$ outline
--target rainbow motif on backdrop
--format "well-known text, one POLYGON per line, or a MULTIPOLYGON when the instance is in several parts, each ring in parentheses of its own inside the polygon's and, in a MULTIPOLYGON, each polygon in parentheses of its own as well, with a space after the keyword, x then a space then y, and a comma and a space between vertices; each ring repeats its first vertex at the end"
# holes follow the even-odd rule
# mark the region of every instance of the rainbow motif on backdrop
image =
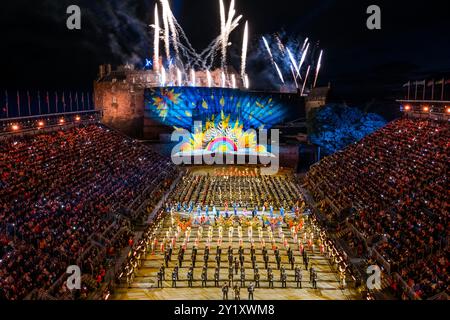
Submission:
POLYGON ((220 152, 224 153, 229 152, 237 152, 238 150, 236 143, 229 138, 227 137, 220 137, 216 138, 208 143, 207 150, 211 152, 220 152))
POLYGON ((245 131, 242 123, 238 120, 231 120, 231 115, 225 115, 223 111, 217 116, 213 115, 211 119, 207 119, 205 126, 202 130, 196 130, 196 132, 191 134, 189 142, 184 143, 181 147, 181 152, 190 154, 191 153, 203 152, 214 153, 241 153, 268 154, 266 146, 257 144, 257 138, 254 131, 245 131))

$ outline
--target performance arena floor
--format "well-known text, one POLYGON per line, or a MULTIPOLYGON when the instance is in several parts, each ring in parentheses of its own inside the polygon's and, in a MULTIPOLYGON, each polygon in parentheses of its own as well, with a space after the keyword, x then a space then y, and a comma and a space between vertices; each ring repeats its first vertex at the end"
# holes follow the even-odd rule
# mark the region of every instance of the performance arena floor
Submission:
MULTIPOLYGON (((202 288, 200 280, 194 281, 194 288, 187 288, 187 281, 179 281, 176 288, 171 288, 171 281, 164 281, 164 288, 156 288, 156 273, 163 260, 162 256, 158 257, 148 256, 143 266, 139 271, 131 288, 125 288, 117 289, 111 299, 118 300, 218 300, 222 299, 222 295, 221 288, 202 288)), ((269 289, 267 283, 264 283, 265 276, 265 270, 261 270, 261 288, 255 288, 254 300, 348 300, 359 299, 360 296, 353 290, 349 289, 341 290, 339 286, 337 274, 331 270, 330 266, 324 257, 316 255, 311 257, 320 278, 318 282, 318 289, 313 289, 309 281, 309 272, 303 270, 303 288, 299 289, 295 288, 296 284, 292 281, 287 283, 288 288, 276 288, 282 286, 279 282, 275 281, 275 289, 269 289)), ((241 289, 241 300, 247 300, 247 291, 245 287, 241 289)), ((221 273, 221 278, 227 278, 227 273, 226 268, 222 268, 221 273)), ((213 279, 213 269, 209 269, 209 279, 213 279)), ((228 296, 230 300, 235 299, 231 289, 228 296)), ((278 271, 274 269, 275 279, 278 279, 278 271)), ((197 274, 201 272, 201 268, 196 268, 197 274)), ((239 275, 235 276, 237 282, 239 275)), ((180 275, 185 278, 185 273, 180 275)))
MULTIPOLYGON (((198 261, 195 269, 196 279, 193 283, 193 288, 189 288, 185 279, 189 260, 185 261, 184 267, 180 273, 180 279, 177 283, 177 288, 171 288, 170 272, 166 272, 166 281, 164 281, 164 288, 157 288, 156 275, 163 261, 163 255, 148 255, 142 266, 139 270, 131 287, 116 289, 112 299, 118 300, 222 300, 221 287, 201 288, 200 276, 202 262, 198 261)), ((354 290, 348 288, 344 290, 340 289, 337 273, 333 270, 325 257, 317 253, 310 255, 311 261, 318 272, 318 289, 313 289, 309 279, 309 272, 303 270, 302 290, 297 288, 293 278, 293 272, 287 264, 287 255, 282 255, 282 262, 286 267, 289 276, 286 288, 282 288, 279 280, 279 271, 274 268, 274 289, 269 289, 265 270, 260 260, 261 288, 255 288, 254 300, 348 300, 359 299, 360 295, 354 290)), ((228 275, 226 254, 222 253, 222 263, 220 275, 221 279, 227 279, 228 275)), ((211 260, 208 272, 209 285, 213 286, 214 264, 211 260)), ((248 283, 252 280, 253 273, 249 266, 246 270, 248 283)), ((247 290, 245 286, 241 291, 241 300, 247 300, 247 290)), ((168 270, 172 270, 176 262, 176 257, 170 262, 168 270)), ((210 260, 214 258, 216 249, 212 248, 210 260)), ((234 275, 234 281, 239 283, 239 275, 234 275)), ((234 295, 230 289, 229 300, 234 299, 234 295)), ((186 256, 190 257, 190 251, 187 251, 186 256)), ((297 261, 302 258, 296 256, 297 261)), ((196 258, 201 261, 201 256, 196 258)), ((272 261, 272 267, 276 265, 272 261)), ((247 262, 250 257, 246 257, 247 262)), ((246 245, 247 253, 249 250, 246 245)))
MULTIPOLYGON (((166 270, 166 278, 163 284, 163 288, 157 288, 157 273, 165 258, 158 249, 154 255, 148 254, 137 272, 133 282, 130 287, 125 286, 115 289, 111 299, 116 300, 222 300, 222 294, 221 286, 228 278, 228 271, 227 250, 229 243, 226 231, 224 234, 222 248, 220 275, 220 287, 214 287, 214 272, 216 265, 215 259, 218 236, 217 226, 214 230, 208 265, 208 287, 203 289, 200 277, 203 264, 203 254, 206 242, 206 236, 202 238, 199 244, 194 274, 193 288, 188 288, 187 272, 191 262, 192 245, 188 245, 185 254, 185 258, 179 273, 180 279, 177 283, 177 288, 172 288, 171 274, 173 269, 178 262, 177 257, 179 241, 175 247, 171 262, 166 270)), ((288 257, 281 243, 277 243, 282 257, 281 264, 285 266, 288 275, 287 288, 281 288, 280 271, 276 269, 276 263, 267 233, 264 233, 264 239, 269 250, 270 260, 269 264, 273 270, 274 276, 274 289, 270 289, 259 241, 255 241, 257 261, 261 278, 260 283, 261 287, 255 289, 254 300, 349 300, 360 299, 361 295, 356 291, 348 287, 344 289, 340 289, 338 273, 333 268, 326 257, 319 252, 317 244, 313 252, 305 247, 309 255, 311 263, 318 272, 317 290, 313 288, 310 282, 310 273, 304 267, 302 258, 298 250, 294 250, 296 262, 302 269, 303 280, 301 289, 297 288, 297 284, 294 280, 294 272, 288 262, 288 257)), ((250 243, 245 229, 243 240, 245 255, 246 286, 241 288, 241 300, 247 300, 248 296, 247 287, 253 280, 253 271, 250 259, 250 243)), ((229 168, 215 167, 190 168, 192 175, 203 175, 208 173, 212 175, 222 174, 224 170, 229 170, 229 168)), ((165 218, 163 227, 158 233, 158 240, 163 239, 171 224, 171 219, 169 215, 165 218)), ((240 273, 234 275, 233 282, 228 294, 229 301, 234 299, 234 293, 232 289, 235 283, 240 284, 240 273)), ((234 256, 236 256, 239 245, 235 230, 233 241, 234 256)), ((312 231, 308 221, 303 230, 308 233, 312 231)), ((192 225, 192 235, 197 234, 198 226, 192 225)), ((289 235, 289 243, 291 248, 297 248, 289 235)), ((292 171, 282 170, 279 175, 289 175, 292 171)), ((287 226, 282 229, 287 236, 290 232, 287 226)), ((178 212, 176 216, 184 216, 178 212)), ((247 170, 241 167, 237 170, 247 170)), ((248 170, 255 170, 253 167, 248 170)))

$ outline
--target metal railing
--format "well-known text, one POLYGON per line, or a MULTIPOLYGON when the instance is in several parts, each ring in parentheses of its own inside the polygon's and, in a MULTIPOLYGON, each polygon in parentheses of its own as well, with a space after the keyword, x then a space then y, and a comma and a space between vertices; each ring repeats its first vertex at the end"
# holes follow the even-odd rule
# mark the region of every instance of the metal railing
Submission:
POLYGON ((422 299, 418 298, 413 289, 410 287, 408 285, 401 276, 397 273, 393 273, 393 277, 400 285, 406 292, 408 296, 411 300, 420 300, 422 299))

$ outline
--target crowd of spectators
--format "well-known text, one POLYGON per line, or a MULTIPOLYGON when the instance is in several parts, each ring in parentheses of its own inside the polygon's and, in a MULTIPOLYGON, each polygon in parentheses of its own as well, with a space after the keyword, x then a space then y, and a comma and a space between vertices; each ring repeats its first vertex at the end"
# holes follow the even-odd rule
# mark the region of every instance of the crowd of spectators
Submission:
POLYGON ((450 251, 447 249, 437 254, 425 259, 422 259, 413 263, 407 268, 402 269, 400 274, 402 277, 413 290, 416 296, 420 298, 428 298, 432 297, 438 293, 443 292, 449 293, 450 276, 448 273, 450 251))
POLYGON ((347 212, 354 212, 348 220, 369 240, 379 239, 376 249, 391 266, 391 270, 408 276, 409 284, 420 298, 428 298, 442 291, 449 293, 449 279, 447 274, 448 256, 446 249, 448 245, 450 208, 449 204, 448 173, 450 138, 450 125, 446 122, 430 120, 405 118, 394 121, 378 131, 344 150, 324 159, 310 170, 306 179, 306 183, 316 200, 324 206, 324 211, 330 220, 338 219, 347 212), (439 268, 431 267, 426 261, 440 261, 439 268))
POLYGON ((100 125, 81 125, 74 128, 36 135, 6 137, 0 144, 0 241, 2 245, 0 261, 0 299, 21 300, 34 289, 47 290, 65 273, 67 266, 77 264, 80 257, 86 258, 83 268, 96 279, 103 271, 105 258, 96 259, 100 252, 83 254, 91 245, 92 235, 98 235, 110 240, 103 243, 105 250, 105 257, 112 256, 123 247, 127 245, 130 235, 114 215, 121 208, 127 208, 147 187, 171 180, 176 170, 169 160, 151 151, 149 147, 121 135, 100 125), (106 232, 114 225, 121 231, 116 238, 106 232))
POLYGON ((366 246, 365 244, 359 237, 355 236, 354 232, 351 230, 345 230, 339 238, 343 240, 346 243, 351 254, 354 256, 360 257, 366 255, 366 246))

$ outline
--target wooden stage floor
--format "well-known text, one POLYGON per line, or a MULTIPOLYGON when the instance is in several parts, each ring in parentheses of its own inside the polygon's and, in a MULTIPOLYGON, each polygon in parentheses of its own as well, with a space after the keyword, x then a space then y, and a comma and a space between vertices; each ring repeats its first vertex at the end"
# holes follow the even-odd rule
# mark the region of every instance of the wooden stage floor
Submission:
MULTIPOLYGON (((129 288, 127 286, 116 289, 110 299, 117 300, 222 300, 222 292, 220 287, 214 287, 214 276, 216 249, 215 245, 211 247, 208 265, 208 287, 202 288, 200 277, 203 261, 204 240, 200 243, 195 267, 193 287, 189 289, 187 279, 187 271, 191 263, 191 245, 187 248, 184 261, 179 273, 180 279, 177 283, 177 288, 172 288, 171 274, 174 266, 178 263, 177 258, 177 249, 175 249, 169 266, 166 270, 166 278, 162 288, 157 288, 156 274, 163 262, 163 256, 158 252, 154 255, 148 255, 137 272, 133 282, 129 288)), ((297 288, 294 279, 294 272, 288 262, 286 250, 279 244, 282 260, 281 264, 285 266, 288 275, 287 288, 281 288, 280 271, 276 269, 275 257, 270 247, 269 251, 270 259, 269 264, 273 270, 274 276, 274 289, 268 288, 267 273, 265 269, 260 246, 256 245, 257 264, 259 268, 261 287, 255 289, 254 300, 339 300, 360 299, 360 295, 355 290, 348 288, 342 290, 339 286, 338 274, 332 268, 327 258, 317 250, 307 249, 311 263, 318 272, 318 280, 317 289, 313 289, 309 281, 310 277, 309 271, 305 270, 300 253, 296 249, 295 256, 296 262, 301 266, 303 279, 302 284, 302 289, 297 288)), ((241 300, 248 299, 247 287, 252 280, 254 275, 250 259, 250 243, 244 240, 244 246, 246 254, 245 258, 246 286, 241 289, 241 300)), ((228 243, 224 241, 221 258, 220 281, 220 286, 228 279, 228 268, 227 253, 228 243)), ((234 275, 234 283, 240 284, 240 273, 234 275)), ((167 220, 160 234, 164 234, 169 226, 167 220)), ((236 240, 233 244, 235 257, 239 244, 236 240)), ((229 290, 229 300, 234 299, 233 290, 229 290)), ((216 229, 213 237, 217 239, 216 229)), ((197 233, 194 226, 193 234, 197 233)))

